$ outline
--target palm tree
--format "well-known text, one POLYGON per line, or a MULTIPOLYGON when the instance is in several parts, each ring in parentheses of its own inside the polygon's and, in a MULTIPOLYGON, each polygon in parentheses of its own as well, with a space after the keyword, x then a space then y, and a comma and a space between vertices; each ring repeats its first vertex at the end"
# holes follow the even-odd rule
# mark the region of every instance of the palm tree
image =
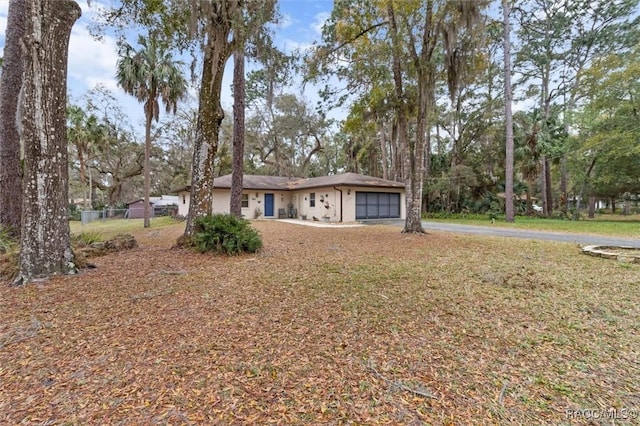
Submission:
POLYGON ((151 128, 152 120, 159 121, 159 98, 164 103, 167 112, 175 114, 178 100, 184 97, 187 91, 187 84, 181 72, 182 62, 173 60, 169 51, 167 44, 159 40, 152 34, 147 39, 140 35, 138 43, 141 47, 137 52, 127 43, 121 42, 116 77, 119 85, 123 88, 125 92, 133 96, 139 101, 144 103, 144 110, 146 122, 145 133, 144 184, 144 228, 150 227, 149 197, 150 193, 150 163, 151 141, 151 128))
POLYGON ((80 107, 75 105, 71 105, 67 108, 68 134, 68 142, 75 147, 79 168, 79 176, 80 184, 83 185, 84 201, 84 207, 88 210, 92 209, 92 178, 90 165, 93 159, 92 155, 95 149, 107 136, 107 127, 93 114, 88 114, 80 107), (88 185, 88 196, 87 194, 85 185, 88 185))

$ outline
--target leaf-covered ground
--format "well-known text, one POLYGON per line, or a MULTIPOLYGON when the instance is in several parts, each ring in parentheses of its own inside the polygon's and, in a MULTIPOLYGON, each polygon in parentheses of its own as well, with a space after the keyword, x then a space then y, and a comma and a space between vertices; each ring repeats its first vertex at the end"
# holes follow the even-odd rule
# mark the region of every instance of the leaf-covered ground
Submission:
POLYGON ((577 245, 433 233, 423 236, 401 234, 396 227, 314 228, 263 220, 255 223, 266 245, 258 254, 234 257, 216 257, 170 248, 182 231, 181 225, 136 232, 140 248, 92 259, 98 268, 76 276, 57 277, 19 289, 0 287, 0 424, 56 425, 229 424, 613 424, 606 416, 616 416, 615 424, 635 424, 640 402, 640 266, 582 255, 577 245))

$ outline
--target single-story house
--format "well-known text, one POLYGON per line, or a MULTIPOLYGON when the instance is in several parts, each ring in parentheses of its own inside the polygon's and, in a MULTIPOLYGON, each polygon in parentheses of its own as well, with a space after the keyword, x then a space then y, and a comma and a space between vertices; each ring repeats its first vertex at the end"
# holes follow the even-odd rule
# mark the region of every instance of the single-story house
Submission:
MULTIPOLYGON (((406 218, 405 195, 405 188, 403 183, 352 173, 345 173, 336 175, 312 178, 282 177, 251 175, 243 175, 242 213, 245 218, 297 218, 337 222, 349 222, 370 219, 402 219, 406 218)), ((213 213, 229 213, 230 203, 231 174, 214 178, 213 213)), ((178 194, 178 214, 184 216, 188 215, 190 199, 190 185, 174 191, 178 194)))

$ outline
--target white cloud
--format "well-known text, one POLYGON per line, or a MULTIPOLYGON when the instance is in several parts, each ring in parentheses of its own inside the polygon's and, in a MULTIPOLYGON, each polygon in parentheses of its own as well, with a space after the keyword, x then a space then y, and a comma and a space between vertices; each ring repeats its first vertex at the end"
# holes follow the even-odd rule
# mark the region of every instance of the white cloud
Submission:
POLYGON ((87 85, 87 89, 93 89, 97 87, 102 87, 116 94, 122 90, 118 86, 116 81, 112 78, 106 79, 93 76, 87 76, 84 80, 87 85))
POLYGON ((89 32, 86 26, 80 25, 73 28, 70 40, 69 49, 69 73, 80 79, 84 76, 98 76, 102 78, 114 78, 118 56, 116 42, 112 37, 106 36, 101 40, 94 39, 89 32))
POLYGON ((280 43, 284 51, 289 53, 295 50, 298 50, 303 52, 308 50, 312 48, 312 44, 308 42, 303 42, 295 40, 288 38, 281 40, 280 43))
POLYGON ((322 28, 325 23, 330 17, 331 14, 328 12, 323 12, 316 14, 312 23, 311 22, 311 27, 315 33, 316 36, 321 36, 322 34, 322 28))
POLYGON ((284 13, 283 13, 280 20, 277 25, 278 30, 279 29, 285 29, 290 27, 294 25, 295 21, 291 15, 284 13))

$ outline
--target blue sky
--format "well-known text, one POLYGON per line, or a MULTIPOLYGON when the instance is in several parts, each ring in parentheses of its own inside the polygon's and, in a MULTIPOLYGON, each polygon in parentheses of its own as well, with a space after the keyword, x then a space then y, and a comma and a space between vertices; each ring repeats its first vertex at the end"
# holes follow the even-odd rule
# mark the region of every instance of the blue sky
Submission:
MULTIPOLYGON (((107 1, 103 2, 92 0, 89 5, 86 0, 77 0, 83 11, 82 16, 73 27, 69 46, 68 83, 69 93, 72 99, 78 99, 89 90, 98 85, 102 85, 110 90, 123 108, 132 118, 132 123, 138 131, 138 138, 142 136, 142 106, 131 97, 125 94, 117 86, 114 78, 117 59, 116 39, 107 35, 100 41, 95 40, 89 33, 88 28, 98 9, 113 2, 107 1)), ((320 39, 320 33, 323 22, 327 19, 333 6, 333 0, 279 0, 279 6, 283 19, 276 31, 276 43, 281 49, 291 50, 310 46, 313 41, 320 39)), ((232 78, 232 61, 230 60, 226 71, 223 86, 223 107, 230 111, 232 107, 232 103, 230 87, 232 78)), ((4 34, 6 29, 8 0, 0 0, 0 46, 4 46, 4 34)), ((314 98, 313 89, 304 93, 307 98, 314 98)))

